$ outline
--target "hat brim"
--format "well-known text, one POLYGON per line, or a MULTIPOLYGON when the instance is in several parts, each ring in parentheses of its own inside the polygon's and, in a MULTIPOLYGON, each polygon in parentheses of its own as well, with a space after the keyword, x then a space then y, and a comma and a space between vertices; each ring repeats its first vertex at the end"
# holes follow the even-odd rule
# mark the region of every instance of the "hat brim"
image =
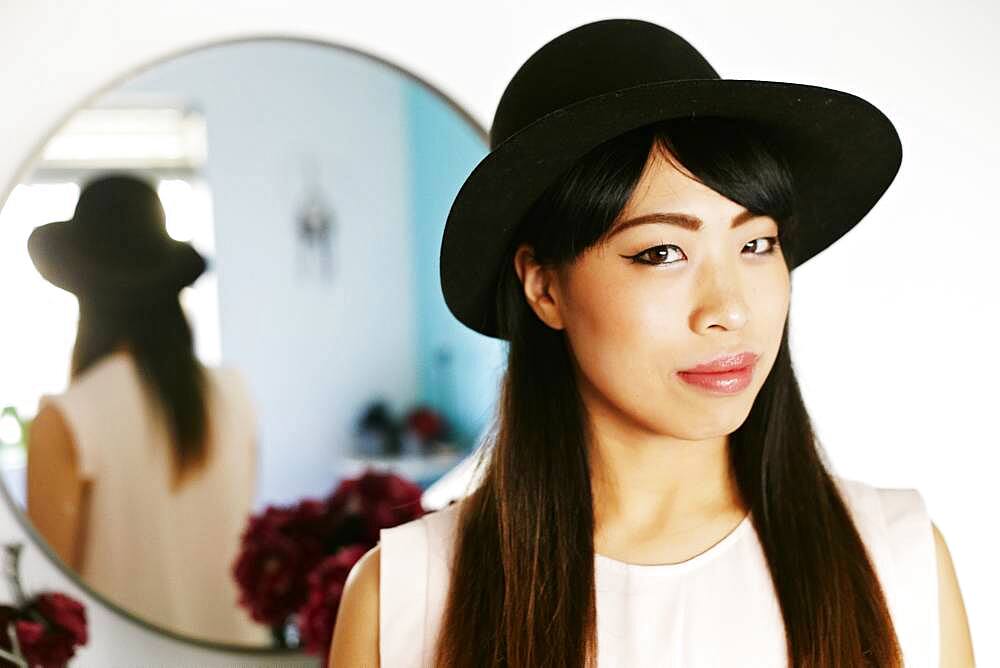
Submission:
POLYGON ((42 277, 54 285, 77 295, 131 303, 175 292, 192 283, 205 271, 208 262, 190 244, 169 239, 163 253, 157 261, 129 267, 116 265, 103 261, 87 251, 76 238, 77 226, 71 219, 44 224, 33 229, 27 241, 28 252, 34 265, 42 277))
POLYGON ((495 288, 502 257, 521 218, 534 201, 561 174, 596 145, 642 125, 671 118, 705 116, 738 118, 755 121, 775 131, 783 142, 802 206, 793 267, 804 263, 848 232, 873 208, 895 178, 902 161, 902 145, 892 122, 873 104, 850 93, 808 84, 736 79, 693 79, 645 84, 588 98, 540 117, 502 142, 476 165, 455 197, 446 222, 440 253, 440 279, 445 302, 457 320, 481 334, 499 339, 495 310, 495 288))

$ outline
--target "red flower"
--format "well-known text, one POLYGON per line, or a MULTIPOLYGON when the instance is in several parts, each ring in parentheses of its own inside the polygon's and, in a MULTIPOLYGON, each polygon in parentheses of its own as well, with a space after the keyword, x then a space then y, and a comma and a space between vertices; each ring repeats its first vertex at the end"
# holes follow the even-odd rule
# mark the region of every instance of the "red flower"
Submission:
POLYGON ((441 415, 432 409, 425 407, 418 407, 409 413, 406 419, 408 426, 415 430, 425 441, 434 439, 439 437, 445 432, 445 424, 441 415))
POLYGON ((31 668, 63 668, 74 655, 76 647, 86 643, 88 637, 85 609, 78 601, 61 593, 45 592, 37 595, 27 603, 23 611, 4 605, 0 611, 0 647, 12 652, 11 644, 7 634, 8 623, 13 622, 21 652, 31 668))
POLYGON ((307 652, 315 655, 326 656, 331 642, 337 614, 347 577, 354 565, 371 547, 364 544, 355 544, 343 548, 320 563, 308 576, 309 590, 309 598, 299 612, 299 631, 307 652))
POLYGON ((36 609, 53 625, 66 632, 72 638, 74 645, 83 645, 87 643, 88 638, 86 612, 82 604, 74 599, 61 593, 55 592, 46 592, 38 595, 35 602, 36 609))
POLYGON ((50 630, 48 632, 42 623, 27 621, 15 621, 15 626, 22 653, 31 668, 64 668, 67 663, 75 654, 72 639, 68 633, 50 630))
POLYGON ((308 591, 303 574, 311 571, 326 553, 324 536, 332 530, 327 506, 320 501, 306 500, 292 507, 269 507, 261 514, 251 518, 242 536, 242 549, 233 566, 232 572, 240 588, 239 603, 248 609, 254 620, 271 625, 283 623, 306 599, 308 591))
MULTIPOLYGON (((294 612, 308 608, 310 621, 299 625, 313 627, 312 638, 321 638, 326 622, 322 616, 329 606, 330 586, 323 589, 323 602, 310 600, 312 589, 307 577, 321 563, 339 563, 342 568, 346 562, 330 562, 330 555, 339 555, 342 560, 349 559, 353 552, 342 553, 341 549, 348 546, 365 551, 378 543, 380 529, 393 527, 421 516, 426 513, 421 504, 422 488, 394 474, 380 473, 368 470, 360 478, 343 480, 325 500, 308 499, 290 507, 270 506, 262 513, 251 517, 242 535, 241 551, 231 569, 240 589, 239 603, 249 611, 253 619, 272 626, 284 624, 294 612)), ((360 555, 356 555, 348 565, 343 578, 360 555)))
POLYGON ((417 485, 392 473, 380 473, 368 470, 360 478, 343 481, 327 500, 332 511, 342 516, 353 515, 361 521, 360 534, 353 542, 365 543, 373 546, 379 541, 379 529, 394 527, 422 516, 426 513, 421 503, 423 490, 417 485))

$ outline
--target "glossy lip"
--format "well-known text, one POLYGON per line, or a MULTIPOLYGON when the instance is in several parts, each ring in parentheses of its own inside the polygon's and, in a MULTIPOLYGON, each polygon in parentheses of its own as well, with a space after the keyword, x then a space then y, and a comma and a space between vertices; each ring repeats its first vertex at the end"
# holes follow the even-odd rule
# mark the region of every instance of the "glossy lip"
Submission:
POLYGON ((712 374, 737 371, 745 368, 751 366, 756 363, 759 356, 751 352, 748 351, 737 354, 731 355, 723 355, 706 362, 697 365, 691 368, 680 370, 679 373, 690 374, 712 374))
POLYGON ((733 395, 741 392, 748 388, 754 377, 755 363, 738 369, 714 373, 696 373, 678 372, 677 376, 690 386, 716 395, 733 395))

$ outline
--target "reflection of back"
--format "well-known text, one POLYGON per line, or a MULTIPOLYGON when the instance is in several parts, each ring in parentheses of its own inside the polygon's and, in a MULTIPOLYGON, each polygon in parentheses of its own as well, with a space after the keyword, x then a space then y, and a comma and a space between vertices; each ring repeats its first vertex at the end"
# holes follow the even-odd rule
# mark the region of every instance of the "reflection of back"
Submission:
POLYGON ((142 619, 182 634, 220 642, 269 645, 270 631, 252 621, 237 603, 238 592, 232 572, 242 530, 252 509, 256 479, 255 410, 249 393, 237 370, 205 367, 194 354, 191 330, 178 295, 204 271, 207 263, 191 246, 168 237, 163 208, 151 183, 123 174, 94 179, 83 188, 73 218, 36 227, 27 241, 33 263, 46 280, 78 296, 79 318, 68 389, 60 395, 43 395, 28 437, 28 515, 49 543, 95 590, 142 619))
POLYGON ((171 446, 165 423, 154 414, 140 383, 138 369, 128 352, 118 352, 105 357, 74 380, 65 394, 41 398, 59 408, 75 441, 81 474, 92 481, 83 533, 81 575, 85 582, 114 602, 147 621, 184 634, 219 641, 258 645, 271 643, 267 629, 251 621, 237 604, 238 591, 229 570, 238 550, 239 536, 253 505, 256 465, 253 403, 236 368, 207 369, 211 390, 206 398, 211 418, 211 451, 205 465, 175 492, 171 488, 171 446))

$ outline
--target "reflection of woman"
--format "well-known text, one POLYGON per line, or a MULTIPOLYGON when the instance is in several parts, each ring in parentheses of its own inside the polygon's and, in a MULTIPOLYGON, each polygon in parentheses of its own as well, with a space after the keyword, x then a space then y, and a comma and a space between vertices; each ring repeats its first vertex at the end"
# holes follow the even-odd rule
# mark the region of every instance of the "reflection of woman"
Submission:
POLYGON ((376 651, 392 666, 583 666, 588 656, 602 666, 866 666, 937 665, 938 655, 972 665, 967 623, 946 547, 917 490, 879 488, 828 473, 792 369, 788 345, 789 271, 839 239, 868 212, 892 181, 901 162, 897 133, 882 113, 856 96, 813 86, 721 79, 690 43, 660 26, 636 20, 607 20, 582 26, 548 43, 522 66, 502 96, 491 131, 492 150, 465 182, 449 214, 441 252, 441 283, 449 308, 468 328, 509 342, 507 370, 481 484, 458 503, 382 533, 380 544, 357 562, 343 596, 329 665, 364 665, 376 651), (727 373, 689 370, 719 358, 727 373))
POLYGON ((204 367, 194 354, 190 329, 177 295, 204 271, 205 261, 190 245, 174 241, 166 234, 163 210, 155 191, 144 181, 125 175, 111 175, 89 182, 82 191, 73 219, 40 226, 27 242, 34 263, 44 278, 78 296, 79 320, 68 389, 60 395, 44 395, 29 432, 28 515, 53 549, 94 589, 137 616, 172 631, 222 642, 268 642, 269 632, 250 620, 237 603, 238 592, 230 573, 244 522, 252 509, 256 474, 253 404, 236 370, 204 367))

